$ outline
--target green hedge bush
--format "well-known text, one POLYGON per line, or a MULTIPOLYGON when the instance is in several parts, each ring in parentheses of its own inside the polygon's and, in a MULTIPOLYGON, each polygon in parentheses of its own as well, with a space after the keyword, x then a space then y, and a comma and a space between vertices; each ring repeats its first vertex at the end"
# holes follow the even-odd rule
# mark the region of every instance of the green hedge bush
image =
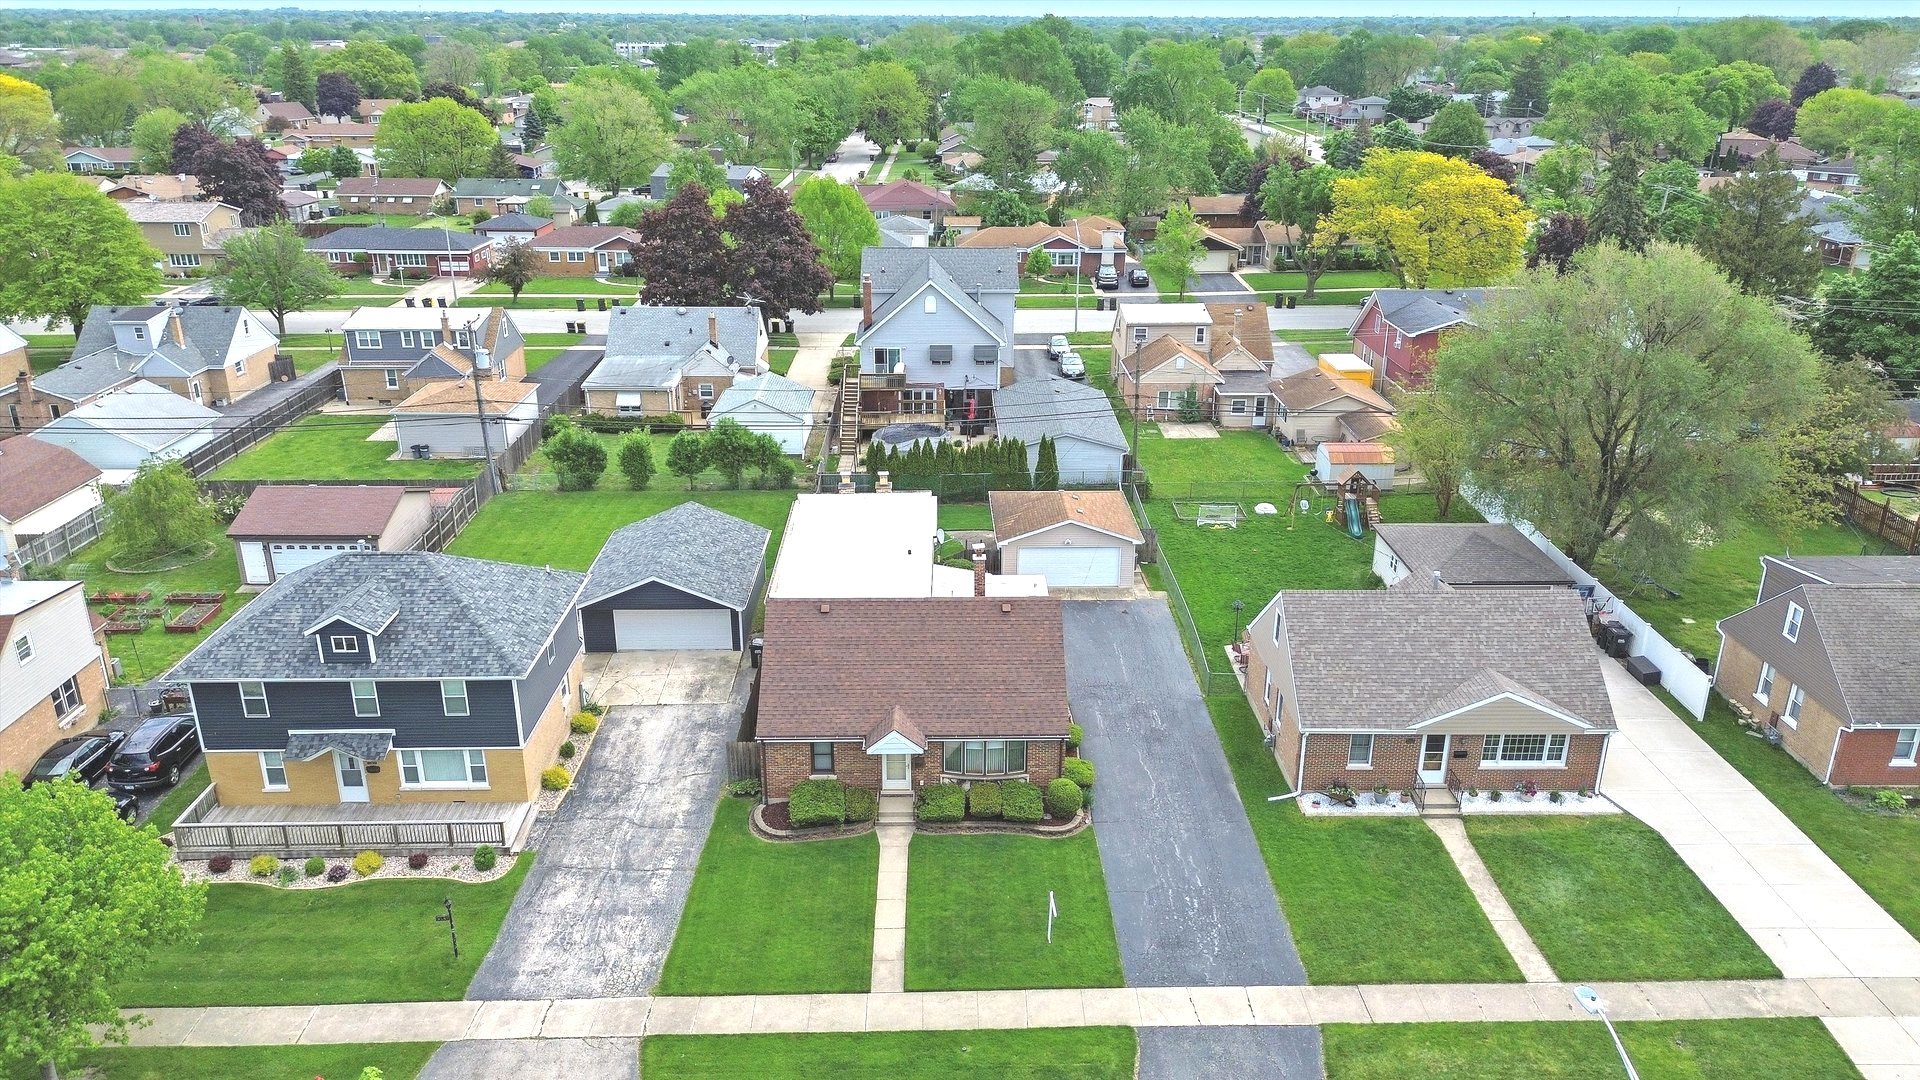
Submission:
POLYGON ((1045 817, 1045 803, 1040 789, 1030 782, 1022 780, 1004 781, 1001 786, 1004 820, 1016 823, 1037 823, 1045 817))
POLYGON ((1071 819, 1083 806, 1083 792, 1079 785, 1064 776, 1051 781, 1045 792, 1045 805, 1049 814, 1056 819, 1065 820, 1071 819))
POLYGON ((550 791, 559 791, 564 790, 570 786, 572 778, 565 768, 555 765, 543 770, 540 775, 540 785, 543 790, 550 791))
POLYGON ((598 717, 584 711, 575 715, 570 722, 570 729, 573 734, 579 735, 590 734, 597 730, 600 722, 598 717))
POLYGON ((250 873, 256 877, 270 877, 276 874, 280 867, 280 862, 276 857, 269 854, 256 854, 250 861, 250 873))
POLYGON ((473 865, 476 871, 484 873, 493 869, 497 860, 497 851, 492 845, 480 845, 473 851, 473 865))
POLYGON ((1095 769, 1090 762, 1080 758, 1068 758, 1063 761, 1062 775, 1084 789, 1093 787, 1095 782, 1095 769))
POLYGON ((966 792, 960 785, 953 783, 941 783, 923 787, 916 810, 917 820, 930 823, 951 823, 961 821, 965 816, 966 792))
POLYGON ((870 790, 858 787, 848 787, 846 791, 846 820, 850 823, 871 822, 877 815, 877 796, 870 790))
POLYGON ((316 856, 306 860, 304 866, 305 877, 317 877, 324 873, 327 865, 324 859, 316 856))
POLYGON ((384 864, 384 857, 377 852, 370 850, 363 850, 356 855, 352 863, 354 871, 363 877, 368 876, 379 870, 384 864))
POLYGON ((1084 735, 1083 727, 1070 721, 1067 742, 1068 749, 1076 749, 1081 745, 1084 735))
POLYGON ((996 782, 980 781, 972 784, 968 791, 967 807, 969 816, 978 819, 988 820, 1001 818, 1003 811, 1003 802, 1000 784, 996 782))
POLYGON ((789 797, 789 822, 794 827, 838 826, 846 820, 848 808, 847 789, 840 781, 826 779, 807 780, 795 786, 789 797))

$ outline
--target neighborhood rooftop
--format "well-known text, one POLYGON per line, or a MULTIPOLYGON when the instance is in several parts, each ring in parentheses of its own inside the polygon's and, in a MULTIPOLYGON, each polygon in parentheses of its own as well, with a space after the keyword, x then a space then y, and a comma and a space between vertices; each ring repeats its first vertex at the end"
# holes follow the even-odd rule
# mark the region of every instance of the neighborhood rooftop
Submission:
POLYGON ((753 584, 757 581, 771 533, 764 528, 695 502, 686 502, 614 531, 593 563, 580 602, 590 604, 651 581, 658 581, 736 609, 743 609, 752 601, 753 584))
POLYGON ((1419 586, 1432 581, 1434 575, 1449 585, 1571 585, 1570 576, 1511 524, 1434 524, 1380 524, 1378 534, 1410 574, 1404 583, 1419 586))
POLYGON ((400 486, 334 485, 262 485, 255 488, 227 530, 229 536, 268 537, 359 537, 380 536, 408 489, 400 486))

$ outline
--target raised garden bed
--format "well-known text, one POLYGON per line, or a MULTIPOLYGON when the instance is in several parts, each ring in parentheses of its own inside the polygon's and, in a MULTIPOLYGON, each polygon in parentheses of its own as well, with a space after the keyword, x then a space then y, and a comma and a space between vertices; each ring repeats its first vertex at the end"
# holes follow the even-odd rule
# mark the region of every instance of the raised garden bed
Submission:
POLYGON ((164 599, 167 604, 212 605, 218 606, 223 603, 227 596, 222 592, 197 592, 183 591, 167 593, 164 599))
POLYGON ((143 603, 150 599, 153 594, 149 589, 135 592, 109 591, 97 591, 89 595, 88 600, 94 603, 122 605, 143 603))
POLYGON ((167 633, 192 633, 197 632, 218 616, 221 606, 219 602, 193 604, 177 615, 167 621, 164 628, 167 633))
POLYGON ((139 633, 145 628, 145 623, 139 622, 109 620, 102 625, 102 632, 109 635, 116 634, 139 633))

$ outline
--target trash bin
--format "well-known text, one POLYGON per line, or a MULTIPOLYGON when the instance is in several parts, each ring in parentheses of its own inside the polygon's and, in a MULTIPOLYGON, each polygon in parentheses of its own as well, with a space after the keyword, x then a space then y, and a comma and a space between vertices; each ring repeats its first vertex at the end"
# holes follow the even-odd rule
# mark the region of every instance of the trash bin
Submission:
POLYGON ((1297 306, 1297 298, 1291 294, 1286 297, 1286 308, 1291 309, 1295 309, 1297 306))
POLYGON ((584 312, 586 309, 586 300, 583 298, 575 298, 577 312, 584 312))
POLYGON ((608 301, 603 298, 597 300, 598 310, 604 312, 608 310, 608 301))
POLYGON ((410 450, 414 458, 421 460, 430 460, 431 452, 430 444, 411 444, 410 450))

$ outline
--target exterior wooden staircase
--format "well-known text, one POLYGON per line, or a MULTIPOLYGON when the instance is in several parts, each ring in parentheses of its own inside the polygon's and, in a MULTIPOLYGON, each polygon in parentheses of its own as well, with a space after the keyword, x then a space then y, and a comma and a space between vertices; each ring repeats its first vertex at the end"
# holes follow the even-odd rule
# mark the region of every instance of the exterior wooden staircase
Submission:
POLYGON ((1367 528, 1376 529, 1382 520, 1377 499, 1370 496, 1365 500, 1364 507, 1367 528))
POLYGON ((856 370, 847 370, 842 379, 837 403, 838 419, 838 436, 835 448, 836 454, 844 460, 858 454, 860 427, 860 397, 859 374, 856 370))

